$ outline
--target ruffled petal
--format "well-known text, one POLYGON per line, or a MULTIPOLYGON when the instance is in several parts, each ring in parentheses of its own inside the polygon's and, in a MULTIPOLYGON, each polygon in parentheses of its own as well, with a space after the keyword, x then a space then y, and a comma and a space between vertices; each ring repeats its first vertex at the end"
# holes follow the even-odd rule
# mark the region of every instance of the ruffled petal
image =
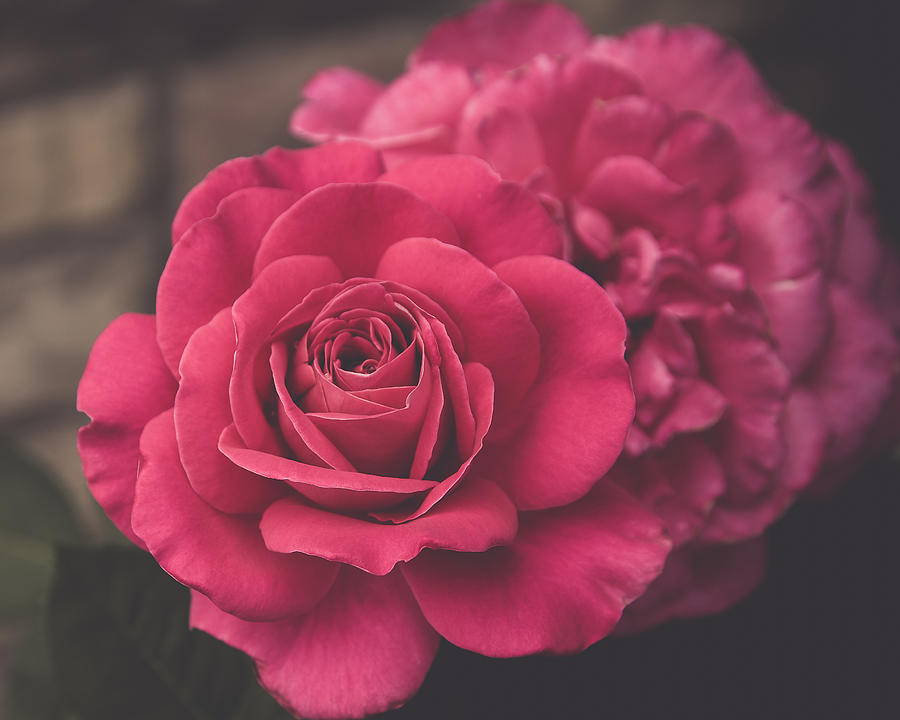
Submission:
POLYGON ((755 493, 768 484, 783 460, 785 448, 781 422, 790 387, 788 371, 777 355, 768 336, 748 318, 727 309, 717 309, 705 317, 696 334, 699 353, 706 367, 707 377, 729 403, 729 411, 717 429, 717 442, 721 452, 720 456, 731 486, 755 493))
POLYGON ((429 550, 401 568, 428 622, 444 637, 456 645, 488 656, 507 657, 543 652, 561 653, 578 652, 605 636, 617 623, 625 606, 642 593, 662 569, 670 544, 663 534, 661 522, 624 491, 602 480, 585 499, 563 508, 523 515, 514 544, 476 555, 429 550))
POLYGON ((760 75, 742 51, 726 39, 703 27, 690 25, 673 28, 651 23, 619 37, 600 37, 592 46, 590 54, 633 72, 640 79, 648 96, 661 100, 679 111, 696 111, 727 124, 740 146, 744 184, 796 197, 808 208, 833 238, 845 203, 843 183, 831 160, 826 143, 802 118, 784 111, 768 90, 760 75))
POLYGON ((591 104, 580 126, 574 145, 572 162, 573 174, 573 186, 581 186, 592 170, 601 162, 611 157, 627 155, 651 159, 672 122, 674 113, 664 104, 642 95, 629 95, 591 104))
POLYGON ((640 93, 640 85, 632 75, 608 63, 584 55, 568 58, 539 55, 514 73, 508 73, 482 88, 467 104, 460 123, 456 152, 488 157, 494 153, 492 134, 484 131, 484 124, 495 122, 495 115, 508 112, 505 108, 516 108, 516 112, 526 113, 530 117, 542 143, 542 157, 559 181, 565 184, 571 176, 572 143, 589 108, 598 101, 640 93))
POLYGON ((830 430, 830 439, 826 457, 828 462, 842 462, 853 456, 862 446, 889 395, 900 365, 900 350, 897 339, 886 322, 869 306, 855 297, 848 289, 835 284, 830 291, 830 301, 834 316, 834 326, 827 347, 810 379, 810 386, 822 405, 823 416, 830 430))
POLYGON ((580 202, 600 210, 621 229, 637 227, 647 229, 654 233, 684 241, 694 236, 700 227, 702 208, 696 188, 685 187, 669 179, 648 161, 632 156, 621 156, 607 159, 595 168, 578 198, 580 202))
POLYGON ((145 543, 133 532, 131 521, 134 492, 139 464, 139 439, 146 422, 173 405, 177 384, 165 364, 156 343, 155 316, 130 313, 120 316, 107 327, 94 344, 83 376, 78 387, 77 408, 91 418, 91 423, 78 431, 78 446, 84 472, 91 492, 113 522, 130 540, 143 548, 145 543))
POLYGON ((383 148, 400 148, 427 143, 430 152, 449 152, 452 148, 452 140, 460 113, 465 103, 474 91, 474 85, 468 73, 455 63, 431 62, 416 66, 393 82, 374 100, 361 122, 360 136, 383 148))
POLYGON ((142 462, 136 488, 132 521, 136 532, 162 567, 178 581, 207 595, 222 609, 246 619, 271 620, 307 612, 327 593, 337 575, 337 567, 317 558, 272 552, 265 547, 255 517, 247 515, 229 515, 215 510, 194 493, 180 464, 172 410, 163 413, 147 424, 140 441, 142 462))
POLYGON ((374 78, 346 67, 331 67, 317 73, 302 89, 303 102, 293 111, 290 121, 290 129, 293 134, 314 142, 322 142, 358 134, 360 123, 371 105, 384 89, 384 85, 374 78))
POLYGON ((617 633, 635 633, 675 618, 683 619, 710 615, 723 611, 740 601, 758 585, 764 575, 767 562, 765 542, 763 538, 756 538, 742 543, 706 545, 689 545, 672 553, 661 576, 651 584, 646 593, 628 607, 616 629, 617 633))
POLYGON ((424 62, 439 60, 459 63, 473 72, 486 66, 493 69, 511 69, 542 53, 550 55, 579 53, 589 45, 590 33, 575 13, 559 5, 547 3, 521 3, 496 0, 481 5, 457 17, 444 21, 432 29, 417 50, 410 57, 409 63, 413 68, 424 62))
POLYGON ((722 466, 706 441, 693 434, 673 442, 661 451, 632 460, 622 458, 608 475, 649 506, 663 519, 674 546, 678 547, 695 537, 706 521, 716 501, 726 489, 722 466))
POLYGON ((298 618, 268 623, 251 623, 224 613, 199 593, 192 594, 190 624, 248 653, 256 660, 260 682, 283 705, 299 717, 332 719, 357 718, 399 707, 420 688, 438 647, 440 638, 424 619, 403 579, 397 573, 384 577, 374 577, 344 566, 328 597, 308 614, 298 618))

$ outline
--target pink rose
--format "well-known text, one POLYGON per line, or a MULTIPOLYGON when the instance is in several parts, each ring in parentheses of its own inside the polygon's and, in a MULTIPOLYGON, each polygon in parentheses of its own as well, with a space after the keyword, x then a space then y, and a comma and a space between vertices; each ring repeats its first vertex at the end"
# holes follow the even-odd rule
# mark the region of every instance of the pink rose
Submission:
POLYGON ((539 201, 522 187, 502 180, 480 159, 457 157, 427 158, 384 174, 378 153, 361 144, 342 144, 301 151, 280 150, 223 164, 187 196, 175 218, 171 256, 159 282, 156 316, 128 314, 116 319, 96 342, 79 389, 78 406, 93 419, 78 437, 90 489, 119 528, 192 590, 191 623, 254 657, 262 684, 289 710, 304 717, 355 717, 398 706, 416 692, 443 637, 469 650, 495 656, 577 652, 610 632, 623 610, 660 572, 670 544, 657 518, 603 476, 618 457, 633 416, 634 400, 624 355, 625 323, 598 284, 559 258, 562 234, 539 201))
POLYGON ((867 187, 844 148, 817 135, 802 118, 781 109, 746 56, 705 28, 647 26, 620 37, 591 37, 576 17, 560 6, 491 1, 435 28, 411 56, 407 73, 385 87, 347 69, 327 70, 313 79, 292 119, 292 130, 309 139, 357 137, 387 149, 389 162, 440 150, 479 155, 503 176, 539 191, 569 229, 568 257, 605 287, 629 323, 628 352, 637 399, 636 419, 613 475, 619 483, 641 497, 664 519, 677 548, 664 575, 628 613, 622 627, 634 629, 675 616, 697 615, 722 609, 752 589, 763 572, 765 557, 759 536, 803 490, 831 486, 898 432, 900 393, 897 386, 900 273, 871 220, 867 187), (349 92, 365 82, 366 93, 349 92))

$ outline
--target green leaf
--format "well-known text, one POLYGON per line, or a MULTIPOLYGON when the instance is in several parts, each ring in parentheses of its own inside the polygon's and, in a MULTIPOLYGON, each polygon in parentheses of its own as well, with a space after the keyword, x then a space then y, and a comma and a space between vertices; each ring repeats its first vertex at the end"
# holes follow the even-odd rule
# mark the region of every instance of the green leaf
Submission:
POLYGON ((5 700, 2 717, 6 720, 68 720, 74 716, 63 712, 61 701, 52 679, 48 648, 42 618, 37 618, 26 626, 20 626, 21 635, 15 645, 13 660, 5 678, 5 700))
POLYGON ((148 554, 130 548, 77 549, 59 548, 56 575, 50 594, 49 615, 50 646, 57 682, 69 708, 84 720, 284 720, 290 717, 257 684, 250 659, 204 633, 188 629, 189 592, 165 574, 148 554))
POLYGON ((79 535, 77 522, 57 483, 47 472, 8 441, 0 438, 0 589, 0 621, 20 618, 35 614, 45 594, 53 568, 53 543, 61 541, 74 541, 79 535))

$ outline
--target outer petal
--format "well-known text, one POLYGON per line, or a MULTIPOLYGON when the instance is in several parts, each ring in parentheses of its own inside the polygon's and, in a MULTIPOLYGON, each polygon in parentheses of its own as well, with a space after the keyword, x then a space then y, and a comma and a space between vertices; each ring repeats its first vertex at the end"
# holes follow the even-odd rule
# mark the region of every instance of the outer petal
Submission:
POLYGON ((598 101, 640 93, 640 84, 631 74, 613 65, 585 55, 568 58, 554 58, 540 54, 519 71, 507 74, 482 88, 467 104, 460 123, 457 151, 488 158, 495 154, 491 143, 492 133, 484 134, 483 125, 506 108, 515 108, 530 115, 543 145, 543 160, 553 171, 559 181, 568 178, 573 144, 584 116, 590 106, 598 101))
POLYGON ((608 470, 621 452, 626 434, 634 416, 634 397, 624 355, 625 321, 596 282, 564 262, 550 258, 526 257, 502 262, 496 269, 500 278, 514 289, 525 305, 541 338, 541 365, 539 375, 522 405, 503 409, 509 415, 497 418, 496 426, 515 417, 522 423, 515 435, 486 448, 477 467, 502 485, 520 509, 537 509, 566 504, 582 496, 608 470))
POLYGON ((536 196, 518 185, 503 181, 484 161, 468 156, 423 157, 393 168, 379 179, 404 186, 423 198, 448 217, 455 224, 463 248, 487 265, 492 266, 503 260, 522 255, 539 254, 561 256, 563 244, 562 231, 551 218, 536 196))
POLYGON ((798 197, 832 233, 844 204, 843 184, 833 165, 825 143, 802 118, 782 110, 745 54, 724 38, 703 27, 693 26, 667 28, 659 24, 650 24, 619 37, 600 37, 592 47, 590 53, 632 71, 640 78, 648 96, 662 100, 677 110, 695 110, 729 125, 741 149, 744 179, 747 183, 798 197))
POLYGON ((433 207, 407 190, 387 183, 366 184, 336 184, 322 188, 306 196, 280 217, 263 240, 254 267, 254 277, 275 260, 291 255, 325 255, 334 260, 345 278, 372 277, 384 252, 393 244, 410 237, 430 237, 456 246, 460 242, 453 224, 433 207))
POLYGON ((303 102, 293 112, 290 122, 290 131, 296 135, 314 142, 320 142, 358 133, 360 123, 370 106, 384 89, 384 85, 374 78, 346 67, 332 67, 321 71, 312 78, 302 90, 303 102))
POLYGON ((688 435, 670 444, 659 452, 631 460, 622 458, 609 474, 616 482, 643 501, 665 521, 667 530, 676 547, 693 538, 706 521, 715 503, 725 489, 725 481, 721 465, 707 443, 695 435, 688 435))
POLYGON ((859 450, 872 430, 872 426, 889 395, 900 365, 900 348, 897 340, 887 323, 878 316, 871 307, 859 300, 846 288, 834 285, 829 296, 834 314, 834 329, 819 364, 813 371, 810 385, 820 401, 831 436, 826 455, 826 462, 844 462, 859 450))
POLYGON ((474 71, 484 66, 507 69, 521 65, 537 54, 576 54, 589 46, 590 34, 577 15, 559 5, 547 3, 521 3, 496 0, 480 5, 468 12, 437 25, 410 58, 409 64, 414 67, 421 63, 436 60, 456 62, 474 71))
POLYGON ((391 148, 428 143, 432 151, 448 151, 452 149, 451 141, 462 107, 474 91, 472 80, 462 67, 450 63, 434 62, 417 66, 393 82, 371 105, 361 123, 360 136, 372 140, 378 147, 391 148))
POLYGON ((218 311, 231 305, 249 286, 254 258, 264 235, 276 218, 300 197, 294 192, 269 188, 250 188, 233 193, 221 201, 214 216, 193 225, 173 248, 157 288, 157 313, 158 339, 167 363, 175 375, 183 352, 193 331, 211 320, 218 311))
POLYGON ((731 489, 756 493, 769 483, 783 460, 785 450, 781 420, 790 389, 789 373, 776 354, 769 338, 745 316, 739 315, 727 309, 717 309, 706 316, 696 336, 699 353, 705 363, 707 376, 729 403, 729 411, 719 426, 717 440, 721 458, 731 489))
POLYGON ((165 365, 156 342, 155 318, 151 315, 125 314, 113 321, 95 342, 83 376, 78 387, 77 408, 91 417, 91 423, 79 430, 78 447, 85 475, 92 493, 116 526, 130 539, 142 548, 144 544, 132 530, 131 521, 134 492, 139 463, 139 439, 145 424, 155 416, 172 406, 177 385, 165 365))
POLYGON ((492 547, 509 543, 515 536, 517 528, 517 513, 509 498, 493 483, 470 476, 428 513, 416 519, 400 524, 384 524, 320 510, 293 499, 278 500, 265 513, 260 525, 267 547, 281 553, 302 553, 352 565, 373 574, 386 575, 400 562, 407 561, 419 554, 423 548, 443 548, 464 553, 480 553, 492 547))
POLYGON ((821 229, 813 216, 799 203, 787 197, 780 197, 768 192, 750 192, 741 196, 732 204, 731 213, 739 232, 738 254, 741 266, 746 270, 752 286, 763 301, 772 324, 772 330, 779 343, 779 355, 795 376, 801 374, 812 360, 820 354, 828 333, 831 319, 823 270, 825 262, 825 247, 821 229))
POLYGON ((193 490, 216 509, 230 513, 260 512, 274 500, 284 494, 284 488, 277 483, 238 467, 218 450, 219 434, 233 422, 229 400, 229 390, 235 351, 235 331, 230 308, 225 308, 209 323, 195 332, 184 354, 181 366, 182 380, 175 399, 175 424, 182 466, 193 490))
POLYGON ((766 564, 766 546, 763 538, 756 538, 742 543, 703 546, 689 545, 672 553, 661 576, 651 584, 646 593, 626 609, 622 619, 616 629, 616 633, 631 633, 640 631, 674 618, 691 618, 714 614, 723 611, 741 600, 759 584, 765 572, 766 564))
POLYGON ((564 508, 524 515, 515 544, 476 555, 433 551, 425 552, 401 569, 429 623, 444 637, 456 645, 488 656, 507 657, 546 651, 557 653, 578 652, 606 635, 618 621, 624 607, 643 592, 648 583, 659 574, 670 545, 659 520, 624 491, 603 480, 584 500, 564 508))
POLYGON ((374 180, 383 170, 380 157, 376 151, 364 144, 347 143, 300 150, 289 150, 274 148, 259 156, 237 158, 222 164, 209 173, 182 201, 173 223, 173 244, 177 242, 189 227, 200 220, 214 215, 220 201, 235 191, 250 187, 266 187, 287 189, 303 195, 320 186, 334 182, 365 182, 374 180))
POLYGON ((279 702, 301 718, 357 718, 398 707, 418 690, 430 666, 439 644, 439 637, 424 619, 402 578, 397 573, 384 577, 373 577, 344 566, 328 597, 308 614, 299 618, 270 623, 249 623, 222 612, 198 592, 192 595, 191 626, 205 631, 246 652, 256 659, 260 681, 279 702))
POLYGON ((213 509, 194 493, 180 465, 173 415, 171 410, 158 416, 147 425, 141 437, 142 464, 136 489, 133 522, 135 530, 162 567, 178 581, 206 594, 222 609, 248 619, 271 620, 309 611, 325 594, 335 579, 337 567, 316 558, 275 553, 266 549, 253 516, 231 516, 213 509))

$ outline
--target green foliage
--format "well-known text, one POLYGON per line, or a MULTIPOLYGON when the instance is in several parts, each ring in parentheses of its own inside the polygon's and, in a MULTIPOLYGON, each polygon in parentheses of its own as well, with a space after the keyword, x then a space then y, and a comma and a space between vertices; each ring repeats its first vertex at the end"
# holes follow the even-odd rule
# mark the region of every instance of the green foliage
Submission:
POLYGON ((4 695, 0 715, 8 720, 59 720, 70 717, 63 714, 51 676, 43 616, 54 565, 54 543, 79 540, 78 523, 56 481, 47 471, 8 441, 0 438, 0 625, 9 642, 10 663, 3 683, 4 695))
POLYGON ((80 549, 63 547, 59 549, 57 572, 51 592, 49 608, 50 644, 56 680, 68 706, 83 720, 286 720, 289 716, 258 686, 249 658, 200 631, 188 631, 189 592, 163 572, 148 553, 126 548, 80 549))
POLYGON ((77 522, 57 484, 47 472, 5 440, 0 440, 0 589, 0 621, 20 620, 36 613, 48 586, 53 567, 53 544, 59 541, 72 542, 79 536, 77 522))

